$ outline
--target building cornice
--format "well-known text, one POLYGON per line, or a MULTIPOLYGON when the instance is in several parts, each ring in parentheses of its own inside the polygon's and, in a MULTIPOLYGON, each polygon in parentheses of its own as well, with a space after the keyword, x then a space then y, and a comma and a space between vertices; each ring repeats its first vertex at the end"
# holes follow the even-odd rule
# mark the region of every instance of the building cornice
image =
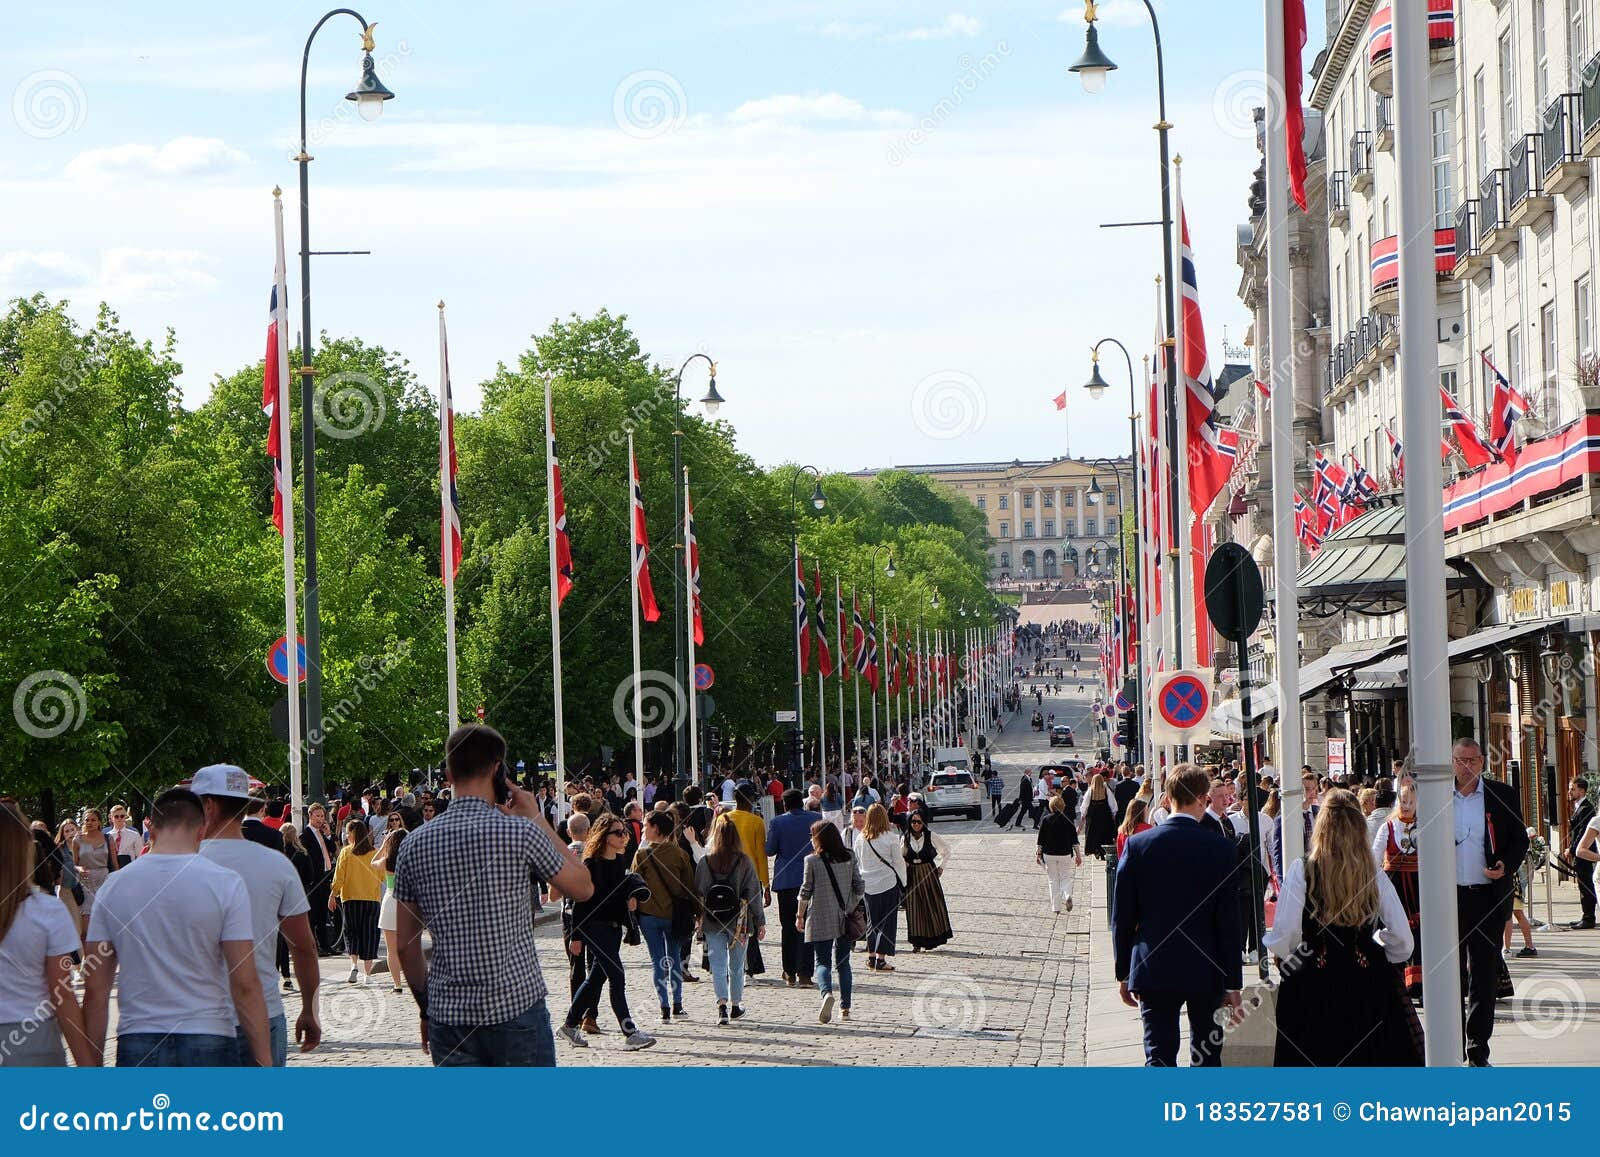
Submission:
POLYGON ((1331 37, 1321 67, 1314 76, 1309 102, 1313 108, 1326 112, 1335 90, 1364 38, 1376 0, 1352 0, 1335 35, 1331 37))

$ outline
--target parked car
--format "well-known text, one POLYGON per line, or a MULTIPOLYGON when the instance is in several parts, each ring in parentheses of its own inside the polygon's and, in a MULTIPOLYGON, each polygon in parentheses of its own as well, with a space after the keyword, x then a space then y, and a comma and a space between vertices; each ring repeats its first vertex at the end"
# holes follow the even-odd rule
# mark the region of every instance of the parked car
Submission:
POLYGON ((1050 737, 1050 747, 1066 746, 1070 747, 1075 745, 1073 730, 1069 725, 1058 724, 1051 728, 1050 737))
POLYGON ((940 815, 953 814, 963 815, 970 820, 981 819, 983 807, 983 794, 979 784, 970 772, 950 768, 937 770, 932 777, 924 794, 925 809, 930 821, 940 815))

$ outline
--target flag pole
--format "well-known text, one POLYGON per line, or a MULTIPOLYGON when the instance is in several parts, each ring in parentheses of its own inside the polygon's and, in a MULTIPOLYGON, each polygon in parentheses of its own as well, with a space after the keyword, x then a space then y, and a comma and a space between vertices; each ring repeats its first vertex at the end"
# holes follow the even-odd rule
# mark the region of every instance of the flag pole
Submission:
POLYGON ((559 580, 557 560, 557 519, 555 505, 555 470, 553 412, 553 373, 546 372, 543 376, 546 425, 547 468, 546 472, 552 671, 555 757, 555 799, 557 820, 564 818, 566 812, 564 738, 564 724, 559 580))
POLYGON ((443 579, 445 602, 447 696, 447 737, 455 728, 459 719, 454 588, 454 576, 452 479, 450 475, 451 427, 452 422, 445 315, 443 300, 438 303, 440 368, 439 389, 440 419, 441 505, 441 571, 443 579))
POLYGON ((286 698, 288 709, 288 767, 292 814, 295 823, 304 825, 304 785, 302 781, 302 737, 296 577, 296 551, 293 495, 292 426, 289 398, 289 361, 286 265, 281 189, 274 188, 275 242, 275 342, 272 354, 277 368, 277 392, 272 419, 278 425, 279 477, 275 482, 281 493, 287 679, 286 698))
MULTIPOLYGON (((871 692, 872 713, 872 765, 874 776, 882 786, 883 782, 880 775, 879 757, 878 700, 876 687, 871 692)), ((875 594, 870 608, 869 629, 869 636, 871 647, 869 654, 875 655, 880 679, 882 675, 882 652, 875 599, 875 594)), ((885 720, 886 728, 889 721, 885 720)))
MULTIPOLYGON (((854 687, 855 748, 857 768, 856 778, 858 787, 864 771, 864 767, 861 758, 861 744, 862 740, 860 686, 864 672, 858 669, 855 674, 854 687)), ((855 637, 855 629, 859 624, 859 608, 858 593, 853 584, 852 591, 852 612, 853 642, 855 637)), ((865 643, 864 635, 860 646, 864 647, 865 643)))
POLYGON ((845 659, 845 650, 843 644, 843 622, 842 589, 840 577, 836 574, 835 593, 836 647, 835 652, 837 679, 837 724, 839 745, 840 785, 841 797, 844 792, 844 777, 848 764, 845 756, 846 744, 844 698, 844 683, 848 668, 845 659))
POLYGON ((642 722, 642 689, 639 608, 639 565, 647 565, 647 558, 642 560, 638 556, 637 521, 634 514, 636 467, 633 431, 628 431, 629 466, 627 482, 627 495, 630 579, 631 599, 633 708, 634 760, 634 777, 640 788, 640 801, 644 779, 644 742, 642 722))
POLYGON ((697 553, 697 539, 693 532, 689 482, 689 468, 685 465, 682 469, 684 498, 683 525, 684 557, 686 588, 689 601, 689 612, 686 617, 687 633, 687 666, 689 685, 685 690, 688 701, 689 723, 690 783, 699 783, 701 776, 699 756, 697 688, 695 674, 697 660, 694 626, 699 610, 698 588, 694 557, 697 553))
POLYGON ((796 603, 793 617, 795 640, 795 672, 796 712, 795 733, 798 738, 798 749, 797 764, 794 770, 795 780, 790 786, 798 788, 804 782, 804 765, 806 757, 804 738, 804 675, 805 659, 802 652, 802 636, 805 601, 807 596, 797 540, 792 545, 792 560, 796 586, 796 603))
MULTIPOLYGON (((1173 576, 1177 586, 1174 604, 1181 626, 1177 636, 1174 658, 1177 669, 1184 668, 1198 637, 1195 615, 1193 583, 1183 580, 1193 562, 1190 526, 1192 519, 1188 454, 1191 437, 1188 420, 1188 397, 1190 388, 1186 363, 1187 328, 1185 319, 1184 296, 1187 292, 1187 282, 1180 272, 1179 284, 1170 288, 1177 297, 1177 342, 1173 352, 1177 368, 1178 389, 1173 401, 1177 443, 1171 449, 1171 464, 1176 473, 1178 493, 1178 521, 1171 529, 1172 556, 1175 561, 1173 576)), ((1173 187, 1179 214, 1177 269, 1182 270, 1182 239, 1186 230, 1186 214, 1182 193, 1182 156, 1173 159, 1173 187)))

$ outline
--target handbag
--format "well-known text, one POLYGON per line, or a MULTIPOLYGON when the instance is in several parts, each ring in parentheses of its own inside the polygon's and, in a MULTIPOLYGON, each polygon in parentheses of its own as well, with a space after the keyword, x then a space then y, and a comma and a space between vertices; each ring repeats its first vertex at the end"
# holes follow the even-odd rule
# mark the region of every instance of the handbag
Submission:
MULTIPOLYGON (((863 899, 845 914, 841 936, 854 941, 866 939, 867 933, 867 916, 863 899)), ((831 863, 824 861, 823 865, 840 909, 844 911, 844 898, 835 878, 831 863)))

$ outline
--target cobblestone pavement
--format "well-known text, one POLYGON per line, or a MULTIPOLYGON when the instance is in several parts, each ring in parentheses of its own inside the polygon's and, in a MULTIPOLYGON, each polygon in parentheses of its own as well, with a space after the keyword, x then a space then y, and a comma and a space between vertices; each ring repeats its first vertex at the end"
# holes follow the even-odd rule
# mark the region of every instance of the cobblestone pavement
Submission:
MULTIPOLYGON (((644 948, 624 948, 630 1004, 639 1023, 659 1038, 654 1049, 625 1053, 607 1007, 589 1050, 575 1050, 558 1041, 558 1061, 565 1066, 632 1064, 1050 1066, 1085 1064, 1090 915, 1096 882, 1090 863, 1081 871, 1074 913, 1051 916, 1042 872, 1035 866, 1033 830, 1001 832, 987 817, 978 822, 939 820, 934 831, 952 845, 952 860, 943 878, 955 934, 950 944, 931 953, 913 954, 903 946, 891 974, 869 973, 856 953, 851 1024, 819 1024, 815 990, 788 989, 777 974, 779 954, 776 926, 763 950, 771 971, 746 987, 747 1019, 727 1028, 717 1028, 709 975, 684 989, 688 1020, 661 1025, 644 948)), ((290 1065, 401 1065, 426 1063, 417 1043, 417 1024, 410 994, 393 994, 385 977, 374 977, 374 987, 348 986, 341 958, 324 960, 323 1016, 326 1042, 310 1055, 291 1055, 290 1065)), ((1026 726, 1031 708, 1008 720, 1008 731, 995 737, 993 765, 1006 776, 1009 799, 1021 768, 1048 758, 1046 739, 1026 726)), ((558 925, 546 924, 538 931, 541 964, 556 998, 567 994, 558 925)), ((1075 695, 1045 707, 1076 727, 1088 701, 1075 695)), ((299 1003, 292 994, 286 998, 291 1024, 299 1003)), ((552 1017, 564 1012, 564 1000, 552 999, 552 1017)))

